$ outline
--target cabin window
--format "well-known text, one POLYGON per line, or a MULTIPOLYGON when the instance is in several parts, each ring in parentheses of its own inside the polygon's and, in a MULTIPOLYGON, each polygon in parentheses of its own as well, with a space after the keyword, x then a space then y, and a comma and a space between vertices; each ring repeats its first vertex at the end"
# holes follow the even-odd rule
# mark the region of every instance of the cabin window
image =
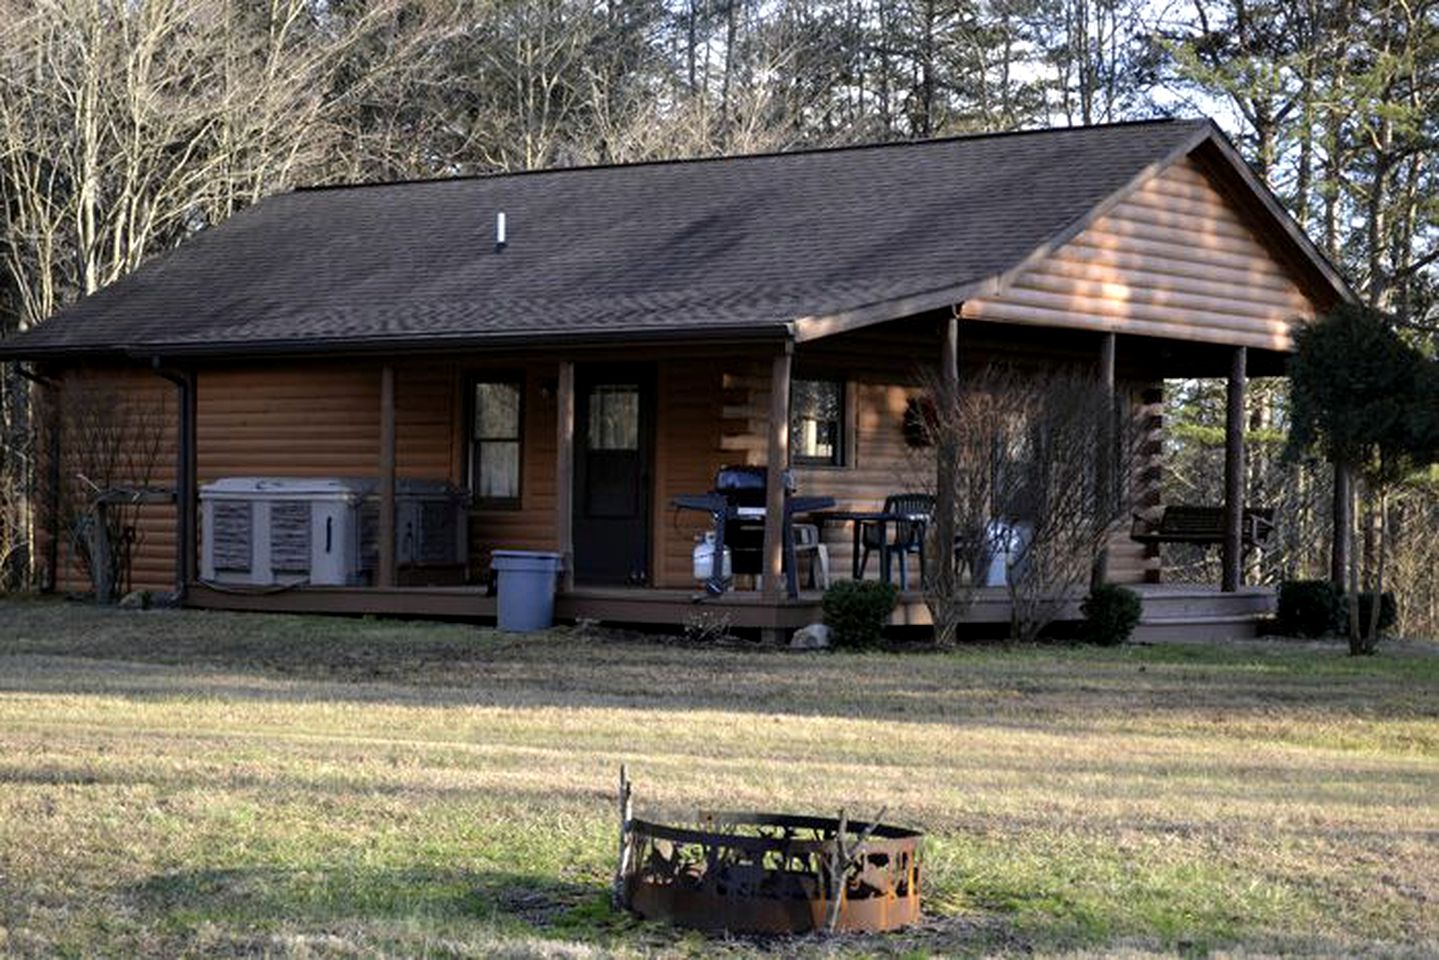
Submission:
POLYGON ((844 464, 845 418, 845 384, 839 380, 795 380, 792 384, 790 435, 792 461, 798 464, 838 466, 844 464))
POLYGON ((470 479, 472 493, 478 505, 493 507, 519 507, 521 490, 522 419, 521 415, 522 385, 518 380, 479 380, 473 384, 470 479))

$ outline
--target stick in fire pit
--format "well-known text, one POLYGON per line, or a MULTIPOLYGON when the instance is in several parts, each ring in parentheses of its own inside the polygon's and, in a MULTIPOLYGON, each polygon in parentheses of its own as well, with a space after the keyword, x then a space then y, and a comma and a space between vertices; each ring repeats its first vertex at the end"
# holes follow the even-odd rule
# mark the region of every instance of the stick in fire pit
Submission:
POLYGON ((631 834, 630 830, 632 817, 632 785, 627 773, 627 766, 622 763, 619 774, 619 795, 620 832, 618 864, 614 880, 612 898, 616 910, 628 908, 626 892, 626 877, 628 872, 632 850, 631 834))
POLYGON ((882 806, 878 814, 868 825, 853 846, 847 846, 848 821, 846 809, 841 808, 839 820, 829 864, 830 887, 831 897, 826 924, 826 931, 833 934, 837 929, 841 912, 846 896, 848 871, 853 867, 861 864, 866 843, 887 812, 887 806, 882 806))

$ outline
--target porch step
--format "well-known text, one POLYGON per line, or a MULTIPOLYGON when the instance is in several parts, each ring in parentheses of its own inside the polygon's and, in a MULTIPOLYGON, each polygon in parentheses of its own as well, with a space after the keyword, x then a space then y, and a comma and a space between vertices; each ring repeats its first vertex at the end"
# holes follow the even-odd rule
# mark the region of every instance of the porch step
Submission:
POLYGON ((1206 615, 1202 616, 1160 617, 1145 616, 1132 634, 1132 640, 1142 642, 1193 641, 1232 639, 1254 639, 1258 633, 1258 617, 1254 615, 1206 615))
POLYGON ((1275 605, 1275 595, 1272 590, 1260 589, 1233 593, 1155 590, 1151 589, 1142 593, 1146 621, 1205 618, 1210 617, 1254 617, 1272 615, 1275 605))

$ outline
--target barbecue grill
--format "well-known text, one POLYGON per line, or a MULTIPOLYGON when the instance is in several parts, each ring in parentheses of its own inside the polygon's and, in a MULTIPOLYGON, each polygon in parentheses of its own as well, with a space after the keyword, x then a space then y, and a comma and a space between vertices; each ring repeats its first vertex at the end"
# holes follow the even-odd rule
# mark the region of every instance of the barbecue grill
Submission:
MULTIPOLYGON (((699 510, 710 514, 715 524, 715 557, 722 557, 727 545, 732 553, 732 572, 757 575, 763 572, 763 534, 766 508, 768 472, 764 466, 724 466, 717 471, 713 489, 707 493, 677 496, 672 502, 677 509, 699 510)), ((821 496, 795 496, 796 486, 792 473, 786 469, 782 475, 785 508, 783 522, 784 559, 788 594, 792 597, 799 595, 792 529, 793 514, 829 508, 835 504, 833 498, 821 496)), ((731 585, 723 576, 722 564, 711 565, 711 575, 705 585, 708 593, 719 596, 731 585)))

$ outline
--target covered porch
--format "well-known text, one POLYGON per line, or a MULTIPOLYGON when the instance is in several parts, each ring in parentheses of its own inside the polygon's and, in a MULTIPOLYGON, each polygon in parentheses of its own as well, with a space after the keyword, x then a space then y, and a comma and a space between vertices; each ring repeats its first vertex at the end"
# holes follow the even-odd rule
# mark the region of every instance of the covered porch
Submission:
MULTIPOLYGON (((240 473, 372 475, 377 478, 376 564, 360 583, 322 586, 298 581, 277 589, 217 584, 197 575, 191 546, 188 601, 201 607, 384 615, 489 618, 495 613, 488 560, 495 549, 553 550, 565 558, 556 611, 561 619, 680 626, 700 612, 715 613, 733 626, 781 633, 821 619, 819 591, 787 589, 780 518, 785 494, 772 470, 764 514, 763 567, 740 587, 712 597, 692 575, 691 549, 712 522, 702 514, 675 510, 676 497, 705 492, 721 466, 788 464, 800 493, 832 499, 837 509, 877 510, 887 496, 933 478, 933 457, 906 444, 904 419, 914 400, 947 371, 952 383, 992 363, 1088 369, 1122 401, 1150 411, 1153 436, 1136 504, 1151 513, 1162 508, 1158 492, 1162 430, 1158 399, 1164 377, 1229 374, 1237 398, 1251 369, 1277 373, 1283 357, 1271 352, 1077 330, 1047 330, 1042 348, 1021 324, 962 321, 951 311, 932 312, 818 339, 693 347, 574 350, 562 356, 521 352, 445 358, 423 355, 327 368, 273 365, 266 376, 235 366, 196 369, 193 456, 197 486, 240 473), (397 493, 408 480, 443 480, 466 492, 466 561, 460 569, 429 569, 397 562, 406 532, 395 523, 397 493), (797 383, 832 385, 838 397, 835 422, 822 429, 829 445, 791 434, 797 383), (481 424, 476 391, 482 384, 514 385, 513 425, 481 424), (497 444, 512 472, 501 478, 483 460, 497 444), (349 392, 352 402, 332 406, 311 391, 349 392), (299 427, 287 416, 298 405, 310 409, 310 421, 299 427), (353 400, 369 393, 371 416, 359 417, 353 400)), ((1270 590, 1231 584, 1167 585, 1154 552, 1129 538, 1126 523, 1112 535, 1107 578, 1142 590, 1146 635, 1253 635, 1254 620, 1273 605, 1270 590)), ((852 531, 841 522, 819 526, 835 577, 849 575, 852 531)), ((973 625, 1007 623, 1010 603, 1004 588, 984 588, 966 618, 973 625)), ((895 625, 922 627, 930 622, 922 594, 905 591, 894 618, 895 625)), ((1066 616, 1078 616, 1079 595, 1066 600, 1066 616)), ((880 564, 869 562, 864 576, 879 577, 880 564)))

